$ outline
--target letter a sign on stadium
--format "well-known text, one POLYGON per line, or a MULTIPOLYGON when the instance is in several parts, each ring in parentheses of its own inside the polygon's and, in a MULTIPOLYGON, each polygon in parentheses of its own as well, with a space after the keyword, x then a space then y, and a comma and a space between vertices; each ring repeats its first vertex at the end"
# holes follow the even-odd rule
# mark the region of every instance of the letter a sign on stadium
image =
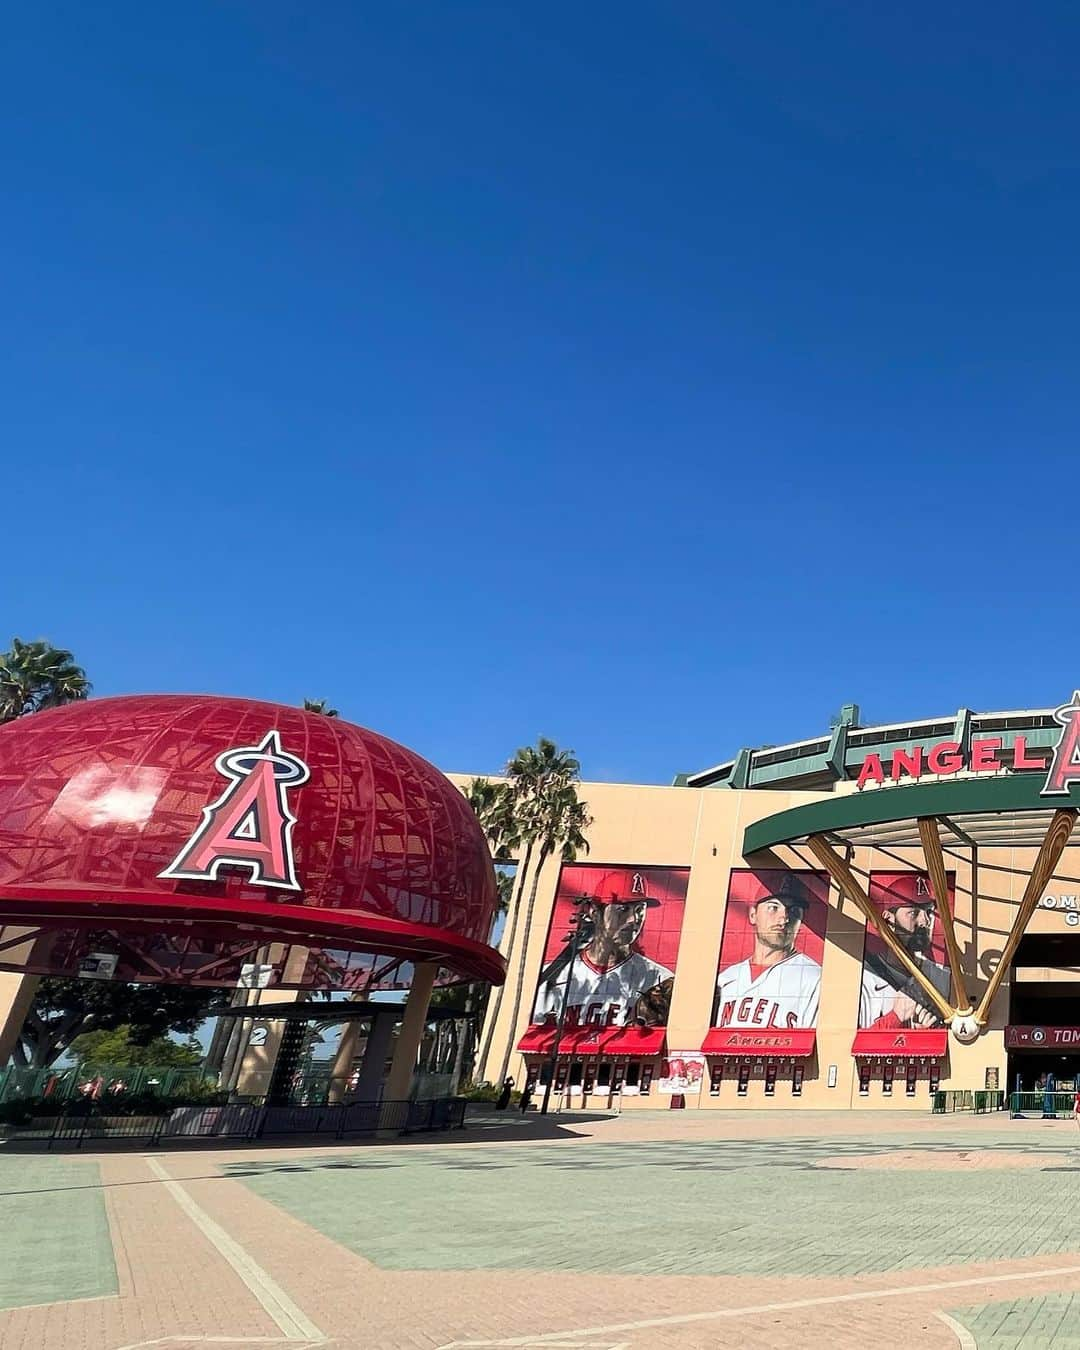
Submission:
POLYGON ((222 753, 215 761, 216 770, 230 781, 219 798, 203 809, 201 822, 169 866, 158 875, 163 878, 217 881, 219 868, 225 866, 249 869, 252 884, 290 890, 300 890, 293 854, 292 833, 296 820, 289 807, 285 789, 300 786, 310 778, 310 770, 302 760, 282 749, 278 731, 270 731, 258 745, 233 748, 222 753))
POLYGON ((1071 701, 1055 710, 1054 716, 1063 728, 1057 744, 1054 748, 1051 763, 1041 795, 1052 795, 1068 793, 1071 783, 1080 781, 1080 691, 1075 691, 1071 701))

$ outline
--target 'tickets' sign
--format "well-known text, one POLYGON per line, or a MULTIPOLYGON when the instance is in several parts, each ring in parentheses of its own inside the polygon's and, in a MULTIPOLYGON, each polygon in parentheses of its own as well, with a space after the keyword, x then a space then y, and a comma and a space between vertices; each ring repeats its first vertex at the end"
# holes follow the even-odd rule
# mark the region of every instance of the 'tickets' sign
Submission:
MULTIPOLYGON (((888 779, 897 784, 905 778, 917 780, 925 775, 944 776, 965 770, 974 774, 998 772, 1006 766, 1001 758, 1004 743, 1001 737, 973 738, 966 756, 959 742, 948 740, 929 745, 895 750, 888 764, 876 753, 867 754, 860 767, 856 786, 861 790, 869 782, 883 787, 888 779)), ((1058 708, 1053 715, 1063 728, 1047 765, 1046 750, 1029 751, 1026 735, 1013 736, 1011 771, 1016 772, 1046 771, 1046 781, 1040 793, 1047 796, 1067 794, 1072 783, 1080 781, 1080 693, 1078 689, 1070 702, 1058 708)))

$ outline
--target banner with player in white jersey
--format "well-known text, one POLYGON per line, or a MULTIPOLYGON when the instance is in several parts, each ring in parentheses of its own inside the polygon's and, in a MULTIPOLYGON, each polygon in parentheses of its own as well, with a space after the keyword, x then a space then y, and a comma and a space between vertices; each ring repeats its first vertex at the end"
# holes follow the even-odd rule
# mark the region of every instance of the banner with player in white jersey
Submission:
MULTIPOLYGON (((937 917, 937 907, 927 875, 914 872, 870 872, 868 897, 884 923, 890 926, 915 962, 945 997, 950 995, 950 975, 943 935, 937 917)), ((937 1028, 945 1025, 942 1016, 918 982, 900 965, 877 933, 867 926, 859 1004, 858 1028, 887 1030, 937 1028)), ((953 912, 955 873, 947 874, 949 910, 953 912)))
POLYGON ((667 1024, 689 875, 689 868, 613 867, 605 865, 563 866, 533 1010, 535 1024, 557 1018, 566 999, 565 1027, 646 1025, 663 1026, 667 1024))
POLYGON ((733 870, 730 877, 718 968, 713 1026, 720 1027, 791 1030, 817 1027, 827 911, 828 881, 825 873, 780 869, 733 870))

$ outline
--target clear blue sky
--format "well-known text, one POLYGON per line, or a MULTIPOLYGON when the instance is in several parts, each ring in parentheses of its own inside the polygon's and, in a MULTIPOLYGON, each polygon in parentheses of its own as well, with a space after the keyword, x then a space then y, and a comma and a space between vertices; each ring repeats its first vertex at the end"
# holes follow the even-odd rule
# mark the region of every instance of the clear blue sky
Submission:
POLYGON ((1 636, 45 637, 76 652, 100 693, 202 689, 292 701, 318 696, 452 769, 488 771, 540 732, 578 749, 587 777, 665 781, 751 745, 816 734, 847 699, 873 720, 1064 701, 1080 677, 1070 581, 1080 405, 1080 96, 1076 87, 1080 14, 1073 5, 574 4, 258 3, 19 5, 5 14, 3 276, 4 575, 1 636))

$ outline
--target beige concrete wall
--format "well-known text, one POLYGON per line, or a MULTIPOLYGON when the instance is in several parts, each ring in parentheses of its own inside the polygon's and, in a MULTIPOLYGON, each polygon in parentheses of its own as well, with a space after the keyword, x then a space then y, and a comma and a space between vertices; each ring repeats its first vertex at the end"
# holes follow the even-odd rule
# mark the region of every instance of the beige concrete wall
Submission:
MULTIPOLYGON (((742 835, 750 822, 828 794, 583 783, 580 791, 594 817, 587 863, 617 866, 678 866, 691 868, 667 1038, 668 1049, 699 1049, 709 1027, 730 870, 767 865, 816 869, 818 865, 805 849, 785 848, 768 857, 743 858, 742 835)), ((687 1109, 789 1107, 927 1110, 930 1082, 922 1070, 915 1098, 906 1097, 903 1067, 897 1067, 892 1095, 884 1096, 879 1065, 874 1071, 868 1096, 860 1096, 857 1069, 851 1050, 857 1022, 865 927, 861 914, 830 887, 816 1056, 808 1062, 801 1097, 793 1098, 789 1071, 781 1070, 774 1097, 765 1097, 764 1067, 754 1069, 747 1096, 738 1097, 735 1071, 725 1076, 717 1096, 704 1087, 700 1097, 686 1099, 687 1109), (830 1065, 835 1066, 835 1086, 828 1087, 830 1065)), ((969 994, 976 1005, 999 959, 1035 857, 1034 849, 983 849, 974 874, 968 850, 945 839, 946 865, 956 876, 955 919, 969 994)), ((550 861, 540 877, 533 923, 525 950, 510 953, 510 983, 496 1024, 487 1077, 495 1077, 507 1044, 514 1047, 527 1028, 558 882, 559 866, 550 861), (524 961, 521 1001, 514 1013, 514 988, 524 961)), ((983 1089, 988 1070, 996 1070, 1000 1087, 1006 1087, 1004 1033, 1011 991, 1006 977, 994 1001, 986 1030, 972 1045, 961 1045, 951 1034, 939 1081, 942 1088, 983 1089)), ((924 868, 920 849, 856 849, 851 860, 857 874, 924 868)), ((1080 913, 1080 841, 1066 853, 1046 892, 1057 896, 1075 892, 1080 913)), ((1028 929, 1033 932, 1068 934, 1067 909, 1037 909, 1028 929)), ((623 1097, 623 1109, 666 1106, 654 1090, 646 1097, 623 1097)), ((525 1075, 525 1058, 513 1050, 509 1070, 520 1083, 525 1075)), ((600 1106, 606 1093, 589 1099, 600 1106)))
MULTIPOLYGON (((4 1067, 14 1052, 25 1017, 29 1011, 40 980, 40 976, 11 972, 0 972, 0 1070, 4 1067)), ((34 943, 32 938, 27 943, 7 949, 4 956, 8 962, 21 963, 29 960, 34 943)), ((34 930, 10 926, 0 927, 0 936, 6 943, 34 930)))

